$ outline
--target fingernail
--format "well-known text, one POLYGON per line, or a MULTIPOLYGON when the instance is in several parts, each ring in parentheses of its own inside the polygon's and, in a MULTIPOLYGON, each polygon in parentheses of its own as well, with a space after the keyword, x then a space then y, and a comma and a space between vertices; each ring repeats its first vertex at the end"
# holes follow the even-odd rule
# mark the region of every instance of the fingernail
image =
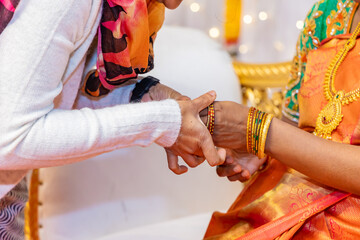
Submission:
POLYGON ((216 96, 216 92, 212 90, 213 91, 208 92, 211 96, 215 97, 216 96))
POLYGON ((241 171, 242 170, 241 166, 237 165, 238 166, 235 166, 233 170, 235 171, 233 172, 237 172, 237 173, 241 171))
POLYGON ((233 158, 229 156, 227 156, 225 161, 228 165, 229 164, 233 163, 233 158))
POLYGON ((251 177, 250 176, 249 172, 247 171, 245 171, 241 173, 242 177, 247 178, 251 177))

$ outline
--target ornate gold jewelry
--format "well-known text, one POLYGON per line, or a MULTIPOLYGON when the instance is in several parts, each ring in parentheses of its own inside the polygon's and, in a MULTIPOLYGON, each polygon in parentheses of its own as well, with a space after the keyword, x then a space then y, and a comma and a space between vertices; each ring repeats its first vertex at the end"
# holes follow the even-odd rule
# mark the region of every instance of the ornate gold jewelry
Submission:
POLYGON ((247 127, 246 139, 247 143, 247 151, 261 158, 265 156, 264 149, 265 151, 265 144, 269 127, 272 120, 273 116, 272 114, 268 114, 257 109, 253 107, 251 107, 248 114, 247 127))
POLYGON ((357 37, 360 32, 360 22, 354 32, 339 53, 335 57, 332 61, 325 75, 324 84, 323 86, 325 98, 329 101, 327 105, 322 109, 317 118, 316 122, 316 126, 314 131, 314 135, 319 136, 326 139, 331 139, 331 134, 338 126, 341 122, 343 117, 342 112, 342 105, 348 104, 352 102, 357 100, 360 96, 360 88, 351 91, 346 93, 342 90, 336 91, 334 83, 337 71, 340 65, 344 60, 349 51, 355 46, 357 37))
POLYGON ((246 136, 247 144, 247 150, 250 154, 251 153, 252 145, 252 127, 253 117, 255 112, 255 108, 253 107, 251 107, 249 111, 247 123, 247 132, 246 136))
POLYGON ((265 157, 265 145, 270 124, 274 116, 271 114, 267 114, 261 132, 260 136, 260 140, 258 156, 260 159, 265 157))
POLYGON ((208 116, 207 127, 211 135, 213 135, 215 123, 215 112, 213 103, 208 106, 208 116))

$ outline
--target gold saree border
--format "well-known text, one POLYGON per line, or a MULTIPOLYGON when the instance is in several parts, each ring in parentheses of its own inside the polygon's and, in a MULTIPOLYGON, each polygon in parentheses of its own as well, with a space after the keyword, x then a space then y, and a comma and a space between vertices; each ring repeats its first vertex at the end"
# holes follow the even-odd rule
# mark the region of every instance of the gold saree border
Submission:
POLYGON ((41 183, 39 180, 39 169, 34 169, 31 175, 29 190, 29 199, 26 205, 25 210, 25 228, 24 226, 25 238, 27 240, 39 240, 39 226, 38 207, 40 203, 39 200, 39 185, 40 187, 41 183))

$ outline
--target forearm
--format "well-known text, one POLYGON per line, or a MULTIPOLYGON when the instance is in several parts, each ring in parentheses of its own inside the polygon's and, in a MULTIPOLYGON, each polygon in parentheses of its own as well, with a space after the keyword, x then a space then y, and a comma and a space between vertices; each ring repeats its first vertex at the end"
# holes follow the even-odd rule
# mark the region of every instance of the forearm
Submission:
POLYGON ((274 118, 270 126, 266 143, 265 153, 277 159, 288 166, 293 168, 319 182, 332 187, 357 194, 360 194, 360 178, 358 177, 360 166, 360 148, 356 146, 338 143, 323 139, 301 130, 282 121, 274 118))
POLYGON ((164 146, 170 146, 175 142, 180 127, 181 119, 179 105, 173 100, 165 100, 167 101, 137 104, 130 104, 95 110, 86 108, 79 110, 54 110, 32 122, 25 123, 25 119, 30 116, 25 116, 20 119, 11 123, 1 122, 0 157, 0 169, 10 170, 15 169, 25 169, 54 166, 79 161, 101 153, 135 145, 146 146, 154 142, 164 146))

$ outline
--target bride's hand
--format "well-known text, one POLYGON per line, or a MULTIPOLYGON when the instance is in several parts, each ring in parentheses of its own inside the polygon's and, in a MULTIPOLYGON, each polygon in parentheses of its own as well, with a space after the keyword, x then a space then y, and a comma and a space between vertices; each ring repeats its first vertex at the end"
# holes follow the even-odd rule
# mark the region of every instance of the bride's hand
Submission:
MULTIPOLYGON (((213 140, 216 146, 233 149, 240 149, 246 151, 246 133, 248 112, 249 110, 248 108, 240 104, 234 102, 226 101, 223 101, 214 103, 215 115, 215 124, 213 136, 213 140)), ((200 112, 200 116, 205 125, 206 124, 207 118, 207 109, 200 112)))
POLYGON ((239 181, 243 182, 249 180, 252 175, 266 162, 266 158, 259 159, 257 156, 248 153, 238 149, 226 149, 226 158, 225 163, 217 167, 217 174, 221 177, 227 177, 231 181, 239 181))

